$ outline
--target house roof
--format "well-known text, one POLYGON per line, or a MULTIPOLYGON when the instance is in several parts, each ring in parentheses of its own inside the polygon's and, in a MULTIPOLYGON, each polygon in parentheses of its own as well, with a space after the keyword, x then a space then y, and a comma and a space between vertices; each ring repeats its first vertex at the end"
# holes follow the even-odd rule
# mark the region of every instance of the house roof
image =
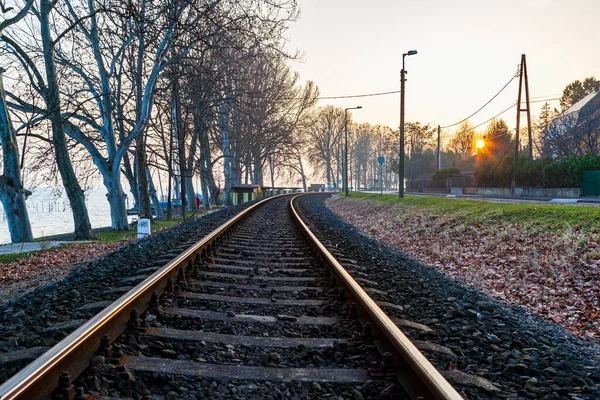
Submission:
POLYGON ((569 108, 560 114, 551 122, 551 126, 560 133, 565 132, 578 124, 582 121, 588 118, 594 118, 598 115, 597 111, 600 110, 600 90, 587 95, 569 108))
MULTIPOLYGON (((595 99, 599 100, 600 102, 600 91, 596 91, 587 95, 579 101, 566 110, 565 113, 567 115, 572 113, 581 111, 585 106, 591 103, 595 99)), ((598 107, 593 107, 596 108, 598 107)))

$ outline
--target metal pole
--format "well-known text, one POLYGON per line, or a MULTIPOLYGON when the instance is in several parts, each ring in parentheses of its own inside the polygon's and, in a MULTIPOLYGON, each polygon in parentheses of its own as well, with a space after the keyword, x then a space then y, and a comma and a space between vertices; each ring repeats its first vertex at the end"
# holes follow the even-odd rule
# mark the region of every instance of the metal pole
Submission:
POLYGON ((347 111, 347 109, 346 108, 345 113, 345 140, 344 163, 344 170, 343 181, 345 193, 345 197, 348 197, 349 194, 348 187, 348 135, 347 111))
POLYGON ((532 131, 531 121, 530 104, 530 97, 529 92, 528 77, 526 61, 526 55, 524 54, 522 55, 523 61, 523 72, 525 80, 525 90, 526 98, 527 112, 528 134, 528 138, 529 156, 530 160, 533 160, 533 154, 532 131))
POLYGON ((515 196, 516 182, 516 175, 518 164, 519 141, 520 119, 521 108, 522 94, 523 72, 523 67, 525 56, 523 53, 521 60, 519 83, 518 99, 517 104, 516 130, 514 154, 514 161, 512 174, 511 189, 511 195, 515 196))
POLYGON ((440 170, 441 168, 441 129, 439 125, 438 124, 437 137, 437 170, 440 170))
POLYGON ((404 143, 405 139, 404 134, 404 119, 405 83, 404 55, 403 57, 403 66, 401 72, 401 91, 400 114, 400 143, 399 166, 399 198, 404 198, 404 162, 405 154, 404 143))
POLYGON ((382 174, 382 164, 380 164, 380 193, 381 195, 383 191, 382 174))

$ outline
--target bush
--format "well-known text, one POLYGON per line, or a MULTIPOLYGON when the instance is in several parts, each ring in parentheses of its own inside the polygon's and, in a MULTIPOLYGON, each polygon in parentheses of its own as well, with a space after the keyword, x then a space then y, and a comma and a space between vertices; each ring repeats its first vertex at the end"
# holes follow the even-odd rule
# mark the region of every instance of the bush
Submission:
POLYGON ((510 187, 512 176, 513 155, 507 154, 503 156, 493 157, 487 157, 476 167, 474 175, 477 186, 484 187, 510 187))
MULTIPOLYGON (((499 157, 490 157, 485 159, 477 168, 475 172, 475 178, 478 186, 486 187, 510 187, 513 175, 514 155, 509 154, 499 157)), ((516 174, 516 181, 518 186, 537 187, 541 187, 543 182, 542 177, 544 168, 554 161, 550 159, 545 159, 531 160, 527 157, 523 155, 519 155, 516 174)))
POLYGON ((536 187, 550 187, 543 185, 543 169, 554 162, 553 160, 548 158, 533 160, 531 160, 527 157, 520 155, 518 162, 518 167, 516 177, 517 186, 536 187))
POLYGON ((567 159, 557 160, 545 166, 542 172, 542 182, 544 187, 568 188, 579 187, 582 185, 583 172, 587 170, 600 170, 600 156, 586 155, 582 157, 571 157, 567 159))
POLYGON ((444 180, 451 177, 456 175, 460 175, 461 173, 460 169, 452 167, 448 168, 445 168, 435 171, 432 176, 432 180, 444 180))
MULTIPOLYGON (((517 186, 553 188, 574 188, 581 187, 583 172, 587 170, 600 170, 600 156, 587 155, 582 157, 572 157, 560 160, 553 160, 548 158, 535 160, 531 160, 520 154, 518 161, 516 176, 517 186)), ((513 155, 509 154, 501 157, 490 157, 483 160, 475 170, 475 178, 477 186, 486 187, 510 187, 514 161, 513 155)))

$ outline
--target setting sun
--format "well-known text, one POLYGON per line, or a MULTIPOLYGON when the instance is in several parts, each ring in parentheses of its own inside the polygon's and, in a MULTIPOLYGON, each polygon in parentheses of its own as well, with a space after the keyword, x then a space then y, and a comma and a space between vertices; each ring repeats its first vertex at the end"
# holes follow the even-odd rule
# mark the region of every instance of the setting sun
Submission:
POLYGON ((485 141, 482 139, 478 139, 476 143, 476 147, 479 149, 481 149, 485 147, 485 141))

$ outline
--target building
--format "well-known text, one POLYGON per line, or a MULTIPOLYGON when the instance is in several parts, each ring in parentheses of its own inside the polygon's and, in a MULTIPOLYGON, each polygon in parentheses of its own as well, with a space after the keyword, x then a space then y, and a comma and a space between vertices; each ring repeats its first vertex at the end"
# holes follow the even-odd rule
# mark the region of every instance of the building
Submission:
POLYGON ((560 135, 567 133, 575 128, 580 127, 584 124, 588 123, 592 120, 600 118, 600 90, 599 90, 589 94, 559 115, 551 122, 551 126, 550 128, 553 134, 560 135))
POLYGON ((231 187, 232 204, 237 205, 251 201, 257 200, 262 198, 262 189, 260 185, 254 184, 245 185, 241 184, 239 185, 235 185, 231 187))

